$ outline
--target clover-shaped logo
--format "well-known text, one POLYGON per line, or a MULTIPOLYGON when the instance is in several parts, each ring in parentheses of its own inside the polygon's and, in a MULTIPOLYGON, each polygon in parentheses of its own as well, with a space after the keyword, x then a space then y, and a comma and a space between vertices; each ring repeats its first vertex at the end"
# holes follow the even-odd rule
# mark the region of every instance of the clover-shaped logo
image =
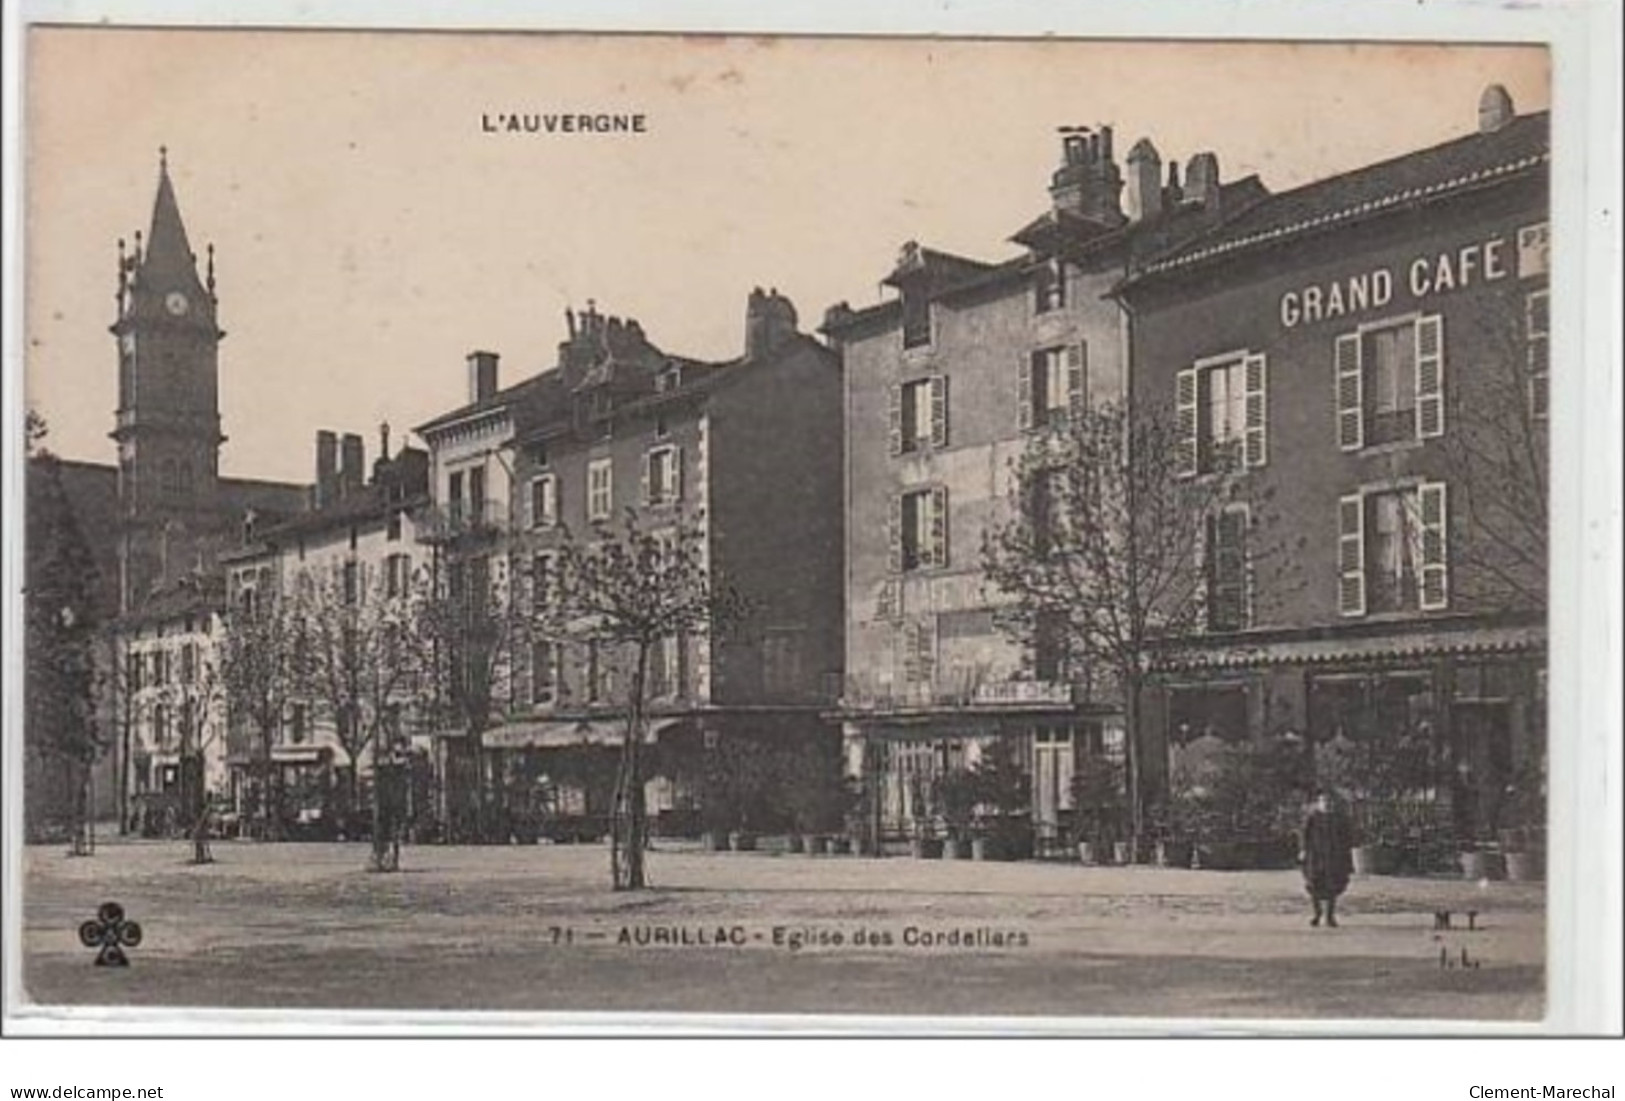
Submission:
POLYGON ((95 919, 84 921, 79 928, 79 938, 85 947, 99 949, 94 965, 126 967, 130 964, 123 950, 124 946, 134 948, 142 942, 142 929, 138 922, 126 920, 124 908, 117 902, 110 901, 101 905, 95 919))

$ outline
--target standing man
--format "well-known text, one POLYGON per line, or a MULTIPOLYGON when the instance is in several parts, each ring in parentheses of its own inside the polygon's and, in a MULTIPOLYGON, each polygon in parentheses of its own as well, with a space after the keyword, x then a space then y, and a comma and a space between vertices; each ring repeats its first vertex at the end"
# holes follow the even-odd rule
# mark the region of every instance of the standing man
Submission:
POLYGON ((1335 908, 1337 898, 1347 889, 1352 869, 1351 832, 1347 816, 1329 790, 1316 789, 1302 832, 1300 859, 1307 889, 1315 910, 1310 925, 1318 927, 1324 914, 1328 927, 1337 927, 1335 908))

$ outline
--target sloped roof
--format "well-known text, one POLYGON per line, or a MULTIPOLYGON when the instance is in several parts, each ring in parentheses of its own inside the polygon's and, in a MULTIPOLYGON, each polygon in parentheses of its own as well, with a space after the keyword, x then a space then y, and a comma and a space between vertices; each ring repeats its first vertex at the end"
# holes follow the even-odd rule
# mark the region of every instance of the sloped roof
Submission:
POLYGON ((1550 153, 1550 112, 1541 112, 1515 117, 1495 132, 1473 134, 1263 198, 1213 230, 1160 255, 1143 269, 1146 275, 1168 271, 1251 248, 1262 247, 1488 185, 1523 174, 1547 171, 1550 153))

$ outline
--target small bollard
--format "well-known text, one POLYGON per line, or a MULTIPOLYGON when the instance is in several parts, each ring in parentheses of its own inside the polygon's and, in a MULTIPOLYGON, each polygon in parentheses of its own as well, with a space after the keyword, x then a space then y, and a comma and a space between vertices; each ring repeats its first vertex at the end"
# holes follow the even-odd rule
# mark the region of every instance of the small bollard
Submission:
POLYGON ((1434 911, 1434 930, 1447 930, 1451 928, 1451 924, 1452 916, 1450 911, 1446 910, 1434 911))
POLYGON ((1470 910, 1467 915, 1468 917, 1468 927, 1469 931, 1476 931, 1476 919, 1478 911, 1474 910, 1470 910))

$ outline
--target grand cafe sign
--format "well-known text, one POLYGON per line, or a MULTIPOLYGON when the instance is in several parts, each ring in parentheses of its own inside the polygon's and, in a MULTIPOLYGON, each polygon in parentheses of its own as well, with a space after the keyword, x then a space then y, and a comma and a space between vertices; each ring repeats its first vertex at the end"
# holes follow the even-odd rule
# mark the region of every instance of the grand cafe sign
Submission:
POLYGON ((1279 318, 1285 329, 1386 307, 1393 299, 1396 287, 1408 291, 1412 299, 1421 300, 1433 295, 1504 280, 1515 270, 1520 279, 1546 274, 1549 261, 1549 229, 1546 222, 1518 229, 1514 245, 1509 234, 1464 244, 1454 249, 1417 256, 1404 265, 1381 267, 1338 279, 1288 290, 1279 299, 1279 318))

